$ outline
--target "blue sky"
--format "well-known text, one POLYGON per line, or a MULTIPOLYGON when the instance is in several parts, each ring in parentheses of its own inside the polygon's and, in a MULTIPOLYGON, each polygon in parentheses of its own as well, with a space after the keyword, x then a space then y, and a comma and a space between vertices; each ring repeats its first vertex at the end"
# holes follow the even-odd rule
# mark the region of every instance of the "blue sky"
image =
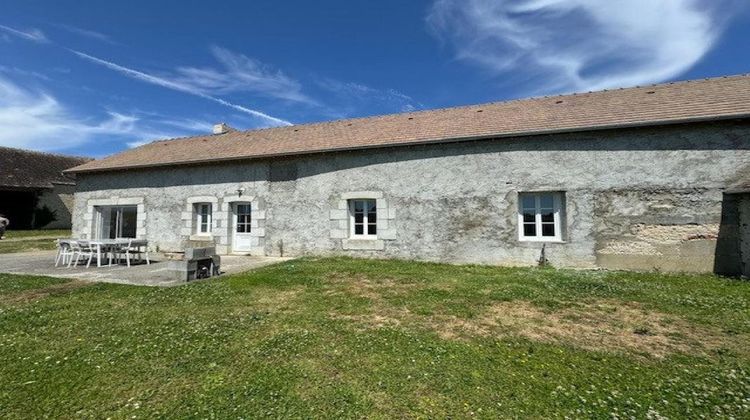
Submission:
POLYGON ((99 157, 160 138, 209 133, 212 124, 220 121, 244 129, 470 104, 517 98, 750 72, 750 8, 744 0, 394 0, 360 1, 327 0, 323 2, 274 0, 194 2, 133 0, 126 2, 0 0, 0 145, 99 157))

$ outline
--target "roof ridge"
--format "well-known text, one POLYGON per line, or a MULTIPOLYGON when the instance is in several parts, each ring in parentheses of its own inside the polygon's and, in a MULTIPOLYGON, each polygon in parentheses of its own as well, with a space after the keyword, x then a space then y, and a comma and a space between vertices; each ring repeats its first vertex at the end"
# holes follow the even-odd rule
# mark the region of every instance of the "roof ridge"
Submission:
POLYGON ((576 130, 580 131, 737 119, 750 120, 750 73, 694 80, 675 81, 611 90, 517 99, 461 106, 318 122, 285 127, 273 127, 218 134, 209 134, 161 140, 74 168, 70 173, 131 167, 167 165, 195 162, 197 154, 210 161, 278 156, 448 141, 495 137, 549 134, 576 130))
POLYGON ((0 149, 12 150, 24 153, 49 156, 56 157, 72 159, 77 159, 90 161, 95 159, 91 157, 71 155, 49 152, 32 150, 15 147, 3 146, 0 145, 0 149))
POLYGON ((630 91, 640 89, 679 85, 710 81, 720 79, 750 77, 750 72, 731 75, 717 76, 698 79, 687 79, 642 85, 605 89, 585 92, 584 91, 558 94, 554 95, 544 95, 470 104, 439 108, 425 109, 406 112, 401 112, 346 118, 305 123, 288 126, 277 126, 240 130, 219 134, 212 134, 194 135, 155 140, 145 144, 143 146, 150 144, 176 141, 213 136, 221 136, 227 134, 235 134, 260 133, 272 130, 291 130, 298 131, 306 127, 314 127, 335 124, 352 123, 360 121, 371 120, 401 116, 409 117, 427 113, 443 112, 518 102, 535 101, 553 98, 578 97, 594 95, 607 92, 620 91, 630 91))

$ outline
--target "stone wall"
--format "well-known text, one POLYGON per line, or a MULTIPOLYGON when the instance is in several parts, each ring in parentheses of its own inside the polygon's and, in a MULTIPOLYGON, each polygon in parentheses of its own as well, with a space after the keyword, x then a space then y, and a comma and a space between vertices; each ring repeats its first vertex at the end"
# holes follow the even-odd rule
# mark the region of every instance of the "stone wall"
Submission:
POLYGON ((189 197, 215 196, 214 237, 219 253, 231 251, 228 200, 235 200, 240 189, 257 204, 258 239, 252 252, 270 255, 348 255, 511 265, 536 265, 544 245, 546 257, 554 266, 713 271, 722 213, 722 190, 748 174, 750 163, 750 122, 716 123, 504 139, 354 151, 206 166, 180 167, 83 175, 79 176, 75 205, 74 230, 79 237, 92 234, 82 218, 94 200, 115 196, 144 198, 147 234, 153 245, 165 250, 181 249, 191 240, 185 214, 189 197), (521 242, 518 238, 518 192, 559 191, 565 195, 565 236, 557 243, 521 242), (359 195, 378 200, 378 241, 363 243, 347 238, 346 199, 359 195))
POLYGON ((750 194, 746 194, 737 195, 738 221, 738 237, 740 261, 739 268, 739 274, 750 279, 750 194))
POLYGON ((74 204, 75 185, 61 184, 53 184, 52 190, 45 190, 40 193, 37 205, 37 208, 42 208, 45 206, 55 213, 56 220, 40 228, 45 229, 71 229, 72 212, 74 204))

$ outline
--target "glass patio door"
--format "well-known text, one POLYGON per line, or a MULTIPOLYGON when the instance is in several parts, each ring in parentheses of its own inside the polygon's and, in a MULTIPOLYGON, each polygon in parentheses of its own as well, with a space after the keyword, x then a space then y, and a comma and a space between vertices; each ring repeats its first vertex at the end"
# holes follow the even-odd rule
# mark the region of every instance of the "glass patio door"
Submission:
POLYGON ((96 237, 99 239, 136 238, 137 212, 137 206, 104 206, 98 208, 97 215, 99 220, 97 224, 98 230, 96 237))

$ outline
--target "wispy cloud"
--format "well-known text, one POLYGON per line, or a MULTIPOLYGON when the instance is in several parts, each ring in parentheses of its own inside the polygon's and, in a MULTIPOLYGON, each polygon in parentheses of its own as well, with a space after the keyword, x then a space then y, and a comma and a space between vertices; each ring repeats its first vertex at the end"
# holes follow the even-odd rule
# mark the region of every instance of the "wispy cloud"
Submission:
POLYGON ((4 25, 0 25, 0 30, 4 31, 14 36, 27 40, 40 43, 45 43, 50 42, 45 35, 41 30, 34 28, 26 30, 21 30, 17 29, 4 25))
POLYGON ((612 0, 436 0, 426 20, 436 34, 454 47, 458 58, 475 63, 497 75, 519 78, 519 74, 534 84, 536 93, 547 93, 577 90, 593 90, 658 82, 676 77, 694 66, 712 47, 724 29, 728 19, 741 3, 734 0, 612 0))
POLYGON ((66 31, 89 38, 109 44, 114 45, 119 45, 119 43, 115 42, 110 36, 100 32, 82 28, 70 25, 64 24, 55 24, 55 26, 66 31))
POLYGON ((179 119, 161 118, 159 123, 169 126, 177 128, 181 130, 192 132, 197 132, 210 133, 213 127, 213 123, 205 120, 189 119, 179 119))
POLYGON ((78 56, 94 63, 118 72, 128 77, 165 88, 185 93, 205 99, 250 115, 260 118, 276 125, 291 125, 291 123, 283 119, 277 118, 257 110, 251 109, 208 94, 192 85, 186 84, 180 81, 150 74, 130 68, 75 50, 69 50, 78 56))
POLYGON ((345 117, 356 114, 360 114, 363 109, 367 109, 371 111, 375 109, 380 112, 407 112, 422 108, 422 104, 418 103, 411 97, 394 89, 377 89, 360 83, 352 82, 344 82, 328 78, 317 80, 318 86, 334 95, 335 99, 335 113, 340 117, 345 117))
POLYGON ((69 151, 84 148, 90 143, 103 141, 122 144, 132 147, 158 139, 208 132, 208 128, 191 120, 185 120, 173 118, 163 118, 147 119, 137 113, 127 113, 108 111, 103 118, 79 117, 53 96, 43 91, 31 91, 21 87, 9 79, 0 76, 0 127, 5 127, 0 132, 0 145, 46 151, 69 151))
POLYGON ((121 114, 111 113, 107 119, 97 122, 91 122, 74 116, 52 96, 43 92, 31 92, 20 87, 8 79, 0 77, 0 127, 5 127, 0 132, 0 144, 12 147, 19 147, 43 150, 63 150, 83 144, 94 134, 123 134, 132 132, 133 120, 121 114))
POLYGON ((236 92, 248 92, 260 94, 272 98, 301 103, 316 104, 314 100, 302 93, 302 86, 298 81, 291 78, 281 71, 259 61, 221 47, 213 46, 211 52, 222 68, 198 67, 179 67, 170 79, 184 86, 188 86, 192 89, 207 94, 226 94, 236 92))
POLYGON ((11 66, 0 65, 0 73, 12 74, 27 77, 32 77, 47 81, 52 80, 48 76, 38 72, 34 71, 25 70, 17 67, 11 66))

